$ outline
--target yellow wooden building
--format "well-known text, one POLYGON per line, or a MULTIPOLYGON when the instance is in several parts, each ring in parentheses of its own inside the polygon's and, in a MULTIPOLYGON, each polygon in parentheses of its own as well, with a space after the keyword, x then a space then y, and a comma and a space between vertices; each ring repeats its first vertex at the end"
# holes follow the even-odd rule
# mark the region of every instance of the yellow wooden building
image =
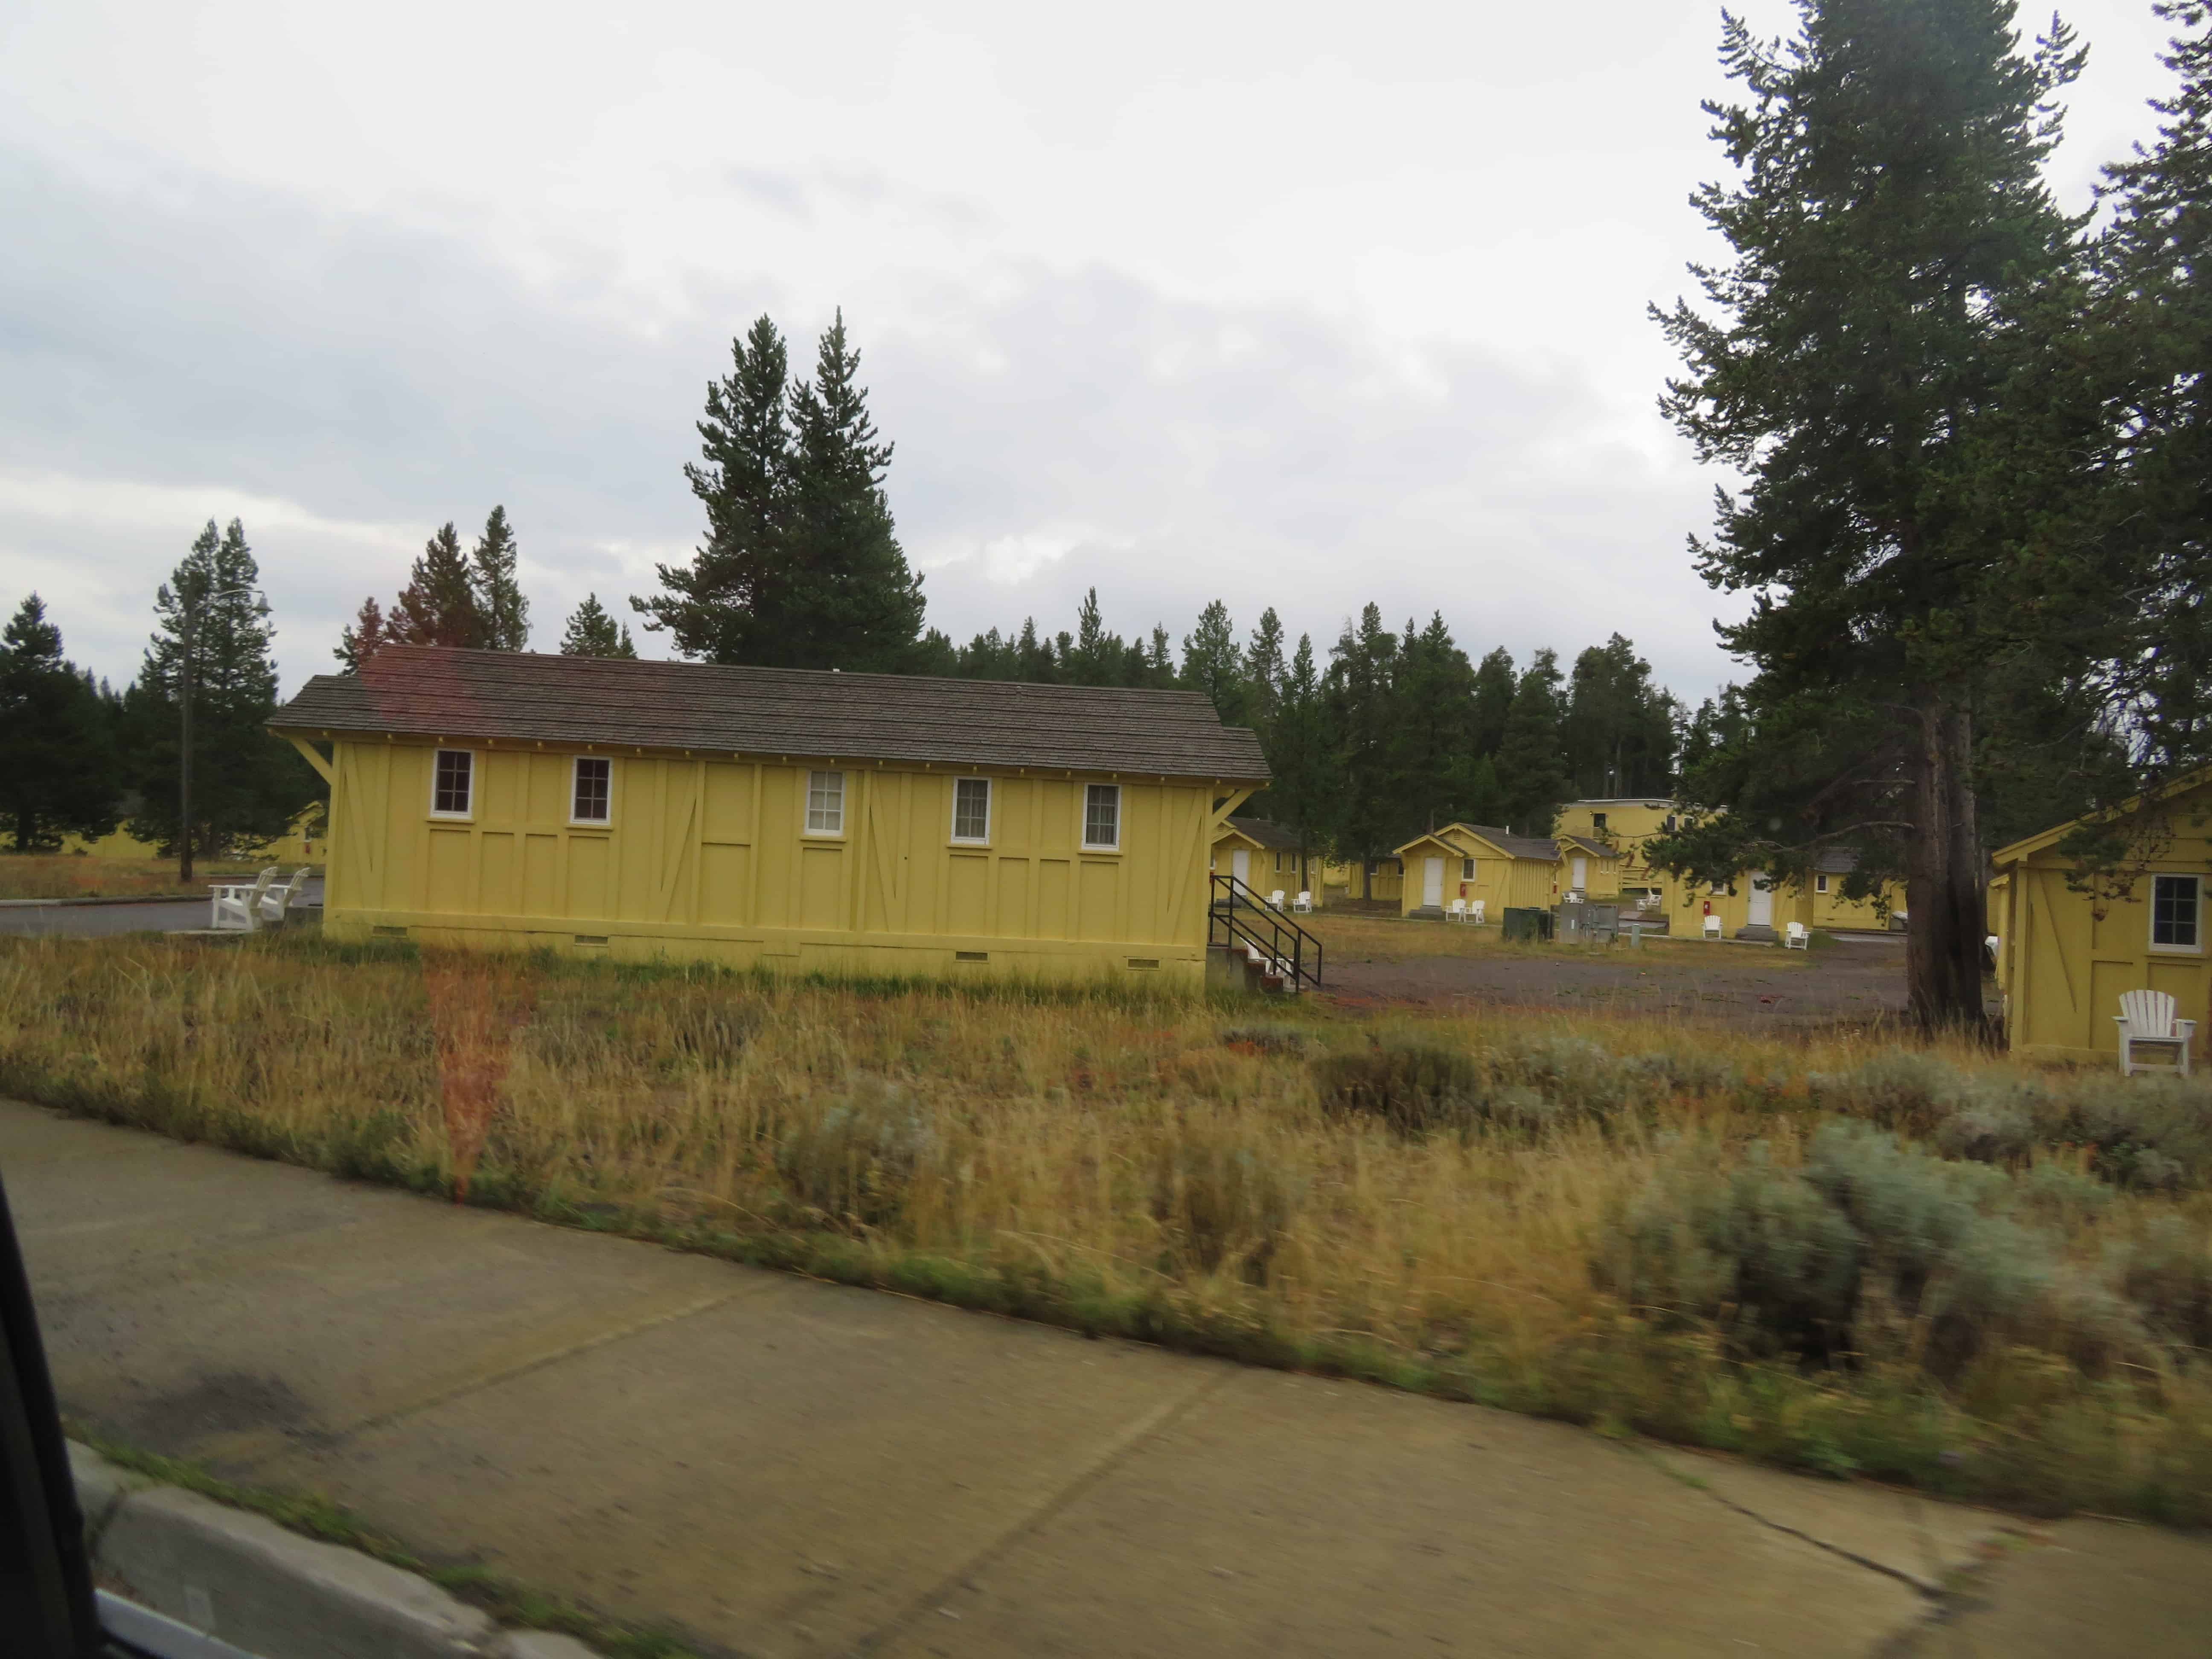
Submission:
POLYGON ((1283 893, 1285 909, 1304 892, 1308 893, 1315 908, 1323 905, 1322 863, 1317 854, 1309 849, 1302 860, 1297 834, 1269 820, 1240 816, 1225 820, 1211 851, 1208 867, 1211 873, 1234 877, 1257 893, 1263 902, 1277 891, 1283 893))
POLYGON ((1718 884, 1697 884, 1651 866, 1644 850, 1646 842, 1674 828, 1680 808, 1672 799, 1640 797, 1576 801, 1560 809, 1559 833, 1602 841, 1620 853, 1619 890, 1623 902, 1637 901, 1667 921, 1674 935, 1700 935, 1707 914, 1720 917, 1723 937, 1760 939, 1782 933, 1793 920, 1810 928, 1875 932, 1887 927, 1889 911, 1904 907, 1901 887, 1886 886, 1881 902, 1845 899, 1843 881, 1855 866, 1851 854, 1840 848, 1821 854, 1808 881, 1801 884, 1771 881, 1765 871, 1747 871, 1718 884))
POLYGON ((1454 823, 1411 841, 1395 850, 1406 874, 1400 896, 1401 915, 1441 917, 1454 900, 1482 901, 1487 923, 1498 923, 1504 908, 1551 908, 1577 885, 1590 898, 1611 901, 1618 893, 1620 860, 1614 850, 1587 837, 1522 837, 1499 828, 1454 823))
POLYGON ((2119 997, 2131 989, 2155 989, 2174 996, 2180 1018, 2198 1021, 2193 1059, 2202 1059, 2212 1025, 2212 969, 2207 963, 2205 891, 2212 867, 2212 770, 2179 780, 2157 798, 2136 859, 2140 872, 2123 896, 2101 896, 2069 886, 2069 860, 2057 848, 2073 823, 2061 825, 1996 851, 1988 897, 1989 931, 1998 939, 1998 977, 2005 996, 2008 1042, 2022 1056, 2076 1059, 2115 1058, 2119 997))
POLYGON ((1207 858, 1227 815, 1268 776, 1254 734, 1223 726, 1203 695, 397 647, 378 653, 357 676, 317 676, 270 723, 306 753, 332 788, 324 927, 331 936, 700 960, 789 969, 905 975, 1160 975, 1200 984, 1206 942, 1207 858))

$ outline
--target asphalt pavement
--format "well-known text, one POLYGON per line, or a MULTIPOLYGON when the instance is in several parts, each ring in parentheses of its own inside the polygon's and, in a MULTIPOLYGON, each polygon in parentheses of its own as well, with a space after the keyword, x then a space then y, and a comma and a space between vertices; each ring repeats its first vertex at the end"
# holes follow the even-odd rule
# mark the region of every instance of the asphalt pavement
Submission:
MULTIPOLYGON (((161 933, 208 927, 211 912, 210 902, 204 898, 96 902, 0 903, 0 935, 72 937, 104 937, 148 932, 161 933)), ((315 877, 302 888, 301 902, 319 905, 322 896, 322 879, 315 877)))

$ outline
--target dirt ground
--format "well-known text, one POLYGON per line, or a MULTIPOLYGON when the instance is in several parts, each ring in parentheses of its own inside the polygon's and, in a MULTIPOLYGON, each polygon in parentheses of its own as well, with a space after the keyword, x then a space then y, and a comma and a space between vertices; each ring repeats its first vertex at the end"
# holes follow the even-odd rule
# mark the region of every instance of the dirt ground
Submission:
POLYGON ((1394 923, 1318 928, 1328 947, 1322 995, 1343 1006, 1369 1008, 1391 1005, 1430 1007, 1510 1006, 1688 1020, 1749 1030, 1789 1026, 1878 1024, 1905 1010, 1903 936, 1877 935, 1826 941, 1807 953, 1724 943, 1674 941, 1596 949, 1559 947, 1504 951, 1478 939, 1461 951, 1441 950, 1426 934, 1443 924, 1394 923), (1415 930, 1401 942, 1388 934, 1399 928, 1415 930))

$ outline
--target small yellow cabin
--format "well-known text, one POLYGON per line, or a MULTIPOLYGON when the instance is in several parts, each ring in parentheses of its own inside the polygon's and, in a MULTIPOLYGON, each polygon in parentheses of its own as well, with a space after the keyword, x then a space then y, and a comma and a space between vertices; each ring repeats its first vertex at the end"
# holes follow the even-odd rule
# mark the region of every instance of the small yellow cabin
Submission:
MULTIPOLYGON (((1552 838, 1519 836, 1502 829, 1455 823, 1418 837, 1395 850, 1406 875, 1400 896, 1401 915, 1439 918, 1454 900, 1483 902, 1486 922, 1498 924, 1505 908, 1551 908, 1565 892, 1561 844, 1552 838)), ((1607 850, 1592 845, 1578 848, 1586 878, 1614 863, 1607 850)))
POLYGON ((2142 815, 2144 828, 2130 867, 2136 872, 2124 896, 2080 891, 2069 884, 2069 860, 2057 849, 2073 823, 2061 825, 1996 851, 1988 897, 1990 932, 1998 939, 1998 977, 2005 995, 2008 1045, 2023 1056, 2077 1059, 2116 1058, 2119 997, 2138 988, 2173 995, 2179 1018, 2197 1021, 2194 1057, 2201 1057, 2212 1027, 2212 971, 2206 957, 2206 889, 2212 866, 2212 772, 2201 772, 2172 785, 2142 815))
POLYGON ((1201 983, 1207 927, 1206 861, 1228 813, 1268 776, 1253 733, 1224 726, 1202 693, 1022 684, 408 647, 386 648, 353 676, 317 676, 270 722, 313 760, 332 789, 324 927, 335 937, 710 961, 780 969, 913 975, 976 973, 1062 978, 1151 975, 1201 983))
POLYGON ((1304 892, 1315 908, 1322 906, 1322 860, 1310 850, 1302 857, 1296 833, 1268 820, 1249 817, 1236 817, 1226 820, 1212 849, 1208 869, 1215 875, 1231 876, 1255 892, 1263 903, 1280 891, 1286 910, 1304 892))

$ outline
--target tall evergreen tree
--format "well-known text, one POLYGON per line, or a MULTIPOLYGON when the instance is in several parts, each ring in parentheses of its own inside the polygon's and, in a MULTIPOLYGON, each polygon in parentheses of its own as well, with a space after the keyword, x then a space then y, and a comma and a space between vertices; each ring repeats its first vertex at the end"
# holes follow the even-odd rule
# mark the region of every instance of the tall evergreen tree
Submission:
POLYGON ((1067 684, 1109 686, 1127 684, 1127 649, 1120 637, 1105 629, 1096 586, 1088 590, 1079 609, 1078 627, 1060 658, 1060 674, 1067 684))
POLYGON ((431 537, 410 570, 409 581, 385 622, 388 642, 481 649, 489 635, 473 569, 451 520, 431 537))
POLYGON ((1285 630, 1276 611, 1271 606, 1265 609, 1245 648, 1242 678, 1247 690, 1247 715, 1256 728, 1265 730, 1273 720, 1286 668, 1284 658, 1285 630))
POLYGON ((1504 738, 1506 719, 1518 684, 1518 677, 1510 652, 1500 647, 1487 653, 1476 666, 1469 733, 1471 748, 1477 756, 1494 757, 1504 738))
POLYGON ((1589 647, 1577 656, 1571 673, 1562 730, 1570 773, 1576 789, 1586 799, 1664 793, 1671 787, 1677 709, 1673 699, 1652 684, 1650 665, 1637 655, 1632 642, 1616 632, 1605 645, 1589 647))
POLYGON ((1539 648, 1519 681, 1494 763, 1508 827, 1524 835, 1546 836, 1553 832, 1560 804, 1572 797, 1573 790, 1562 750, 1562 710, 1559 692, 1564 678, 1558 667, 1555 651, 1539 648))
POLYGON ((1825 844, 1856 846, 1868 867, 1905 867, 1911 923, 1907 955, 1911 1005, 1923 1026, 1981 1029, 1985 860, 1975 781, 1987 669, 2001 647, 2036 635, 2041 594, 2016 566, 2023 475, 1991 447, 2002 429, 1991 419, 2023 377, 2021 319, 2077 262, 2077 224, 2053 204, 2041 172, 2059 134, 2053 98, 2081 62, 2062 27, 2021 57, 2011 0, 1797 0, 1798 26, 1786 42, 1761 42, 1733 16, 1724 21, 1724 62, 1750 100, 1709 107, 1742 183, 1704 186, 1694 204, 1735 251, 1728 265, 1694 269, 1711 314, 1682 303, 1659 319, 1688 365, 1662 404, 1703 459, 1729 464, 1747 479, 1741 495, 1719 498, 1716 537, 1697 546, 1700 571, 1717 586, 1754 594, 1750 615, 1722 635, 1757 672, 1741 690, 1750 716, 1730 765, 1690 775, 1687 791, 1729 811, 1717 821, 1735 844, 1650 848, 1661 860, 1708 878, 1757 867, 1800 878, 1825 844))
POLYGON ((1474 816, 1490 804, 1478 798, 1476 768, 1480 757, 1468 741, 1475 690, 1475 671, 1438 612, 1419 631, 1409 618, 1393 678, 1395 744, 1390 797, 1399 813, 1398 827, 1407 836, 1455 821, 1480 821, 1474 816))
POLYGON ((1310 892, 1317 887, 1311 864, 1330 842, 1334 816, 1340 799, 1322 680, 1310 635, 1302 635, 1279 683, 1272 719, 1264 736, 1273 779, 1265 794, 1267 815, 1293 831, 1298 841, 1298 888, 1310 892))
POLYGON ((1397 653, 1396 638, 1382 627, 1379 605, 1366 605, 1356 623, 1348 622, 1332 652, 1323 696, 1332 757, 1331 772, 1340 792, 1331 837, 1340 854, 1359 863, 1361 896, 1371 896, 1371 864, 1398 844, 1405 815, 1393 798, 1395 705, 1392 683, 1397 653))
POLYGON ((708 387, 704 416, 696 423, 703 459, 684 467, 689 484, 707 511, 708 535, 688 567, 657 566, 656 574, 665 592, 631 600, 650 631, 668 631, 686 657, 724 663, 777 663, 785 660, 775 634, 787 623, 792 601, 787 544, 791 514, 791 436, 787 401, 788 357, 785 342, 771 319, 763 314, 732 345, 732 369, 708 387))
POLYGON ((1234 625, 1224 601, 1215 599, 1204 608, 1193 631, 1184 637, 1182 678, 1184 686, 1206 693, 1225 723, 1237 726, 1249 725, 1251 700, 1242 653, 1236 643, 1234 625))
POLYGON ((560 647, 560 654, 631 659, 637 656, 628 624, 619 623, 603 608, 593 592, 571 613, 565 625, 560 647))
POLYGON ((269 605, 259 590, 258 570, 239 520, 221 531, 210 520, 155 598, 156 624, 137 679, 124 696, 124 721, 133 758, 138 805, 128 824, 133 835, 181 858, 258 848, 282 836, 321 792, 320 781, 290 746, 265 729, 277 701, 269 605), (191 703, 191 820, 187 829, 179 817, 179 762, 188 641, 191 703))
POLYGON ((0 819, 18 853, 53 850, 71 833, 95 839, 113 830, 118 820, 121 790, 112 717, 92 679, 64 658, 61 629, 47 619, 43 601, 33 592, 23 600, 0 636, 0 819))
POLYGON ((793 586, 781 646, 788 665, 896 672, 909 665, 921 630, 924 604, 921 579, 910 568, 895 534, 892 515, 882 485, 894 448, 881 439, 867 410, 867 390, 858 383, 860 353, 848 341, 841 311, 820 340, 814 377, 792 390, 791 514, 787 565, 793 586))
POLYGON ((477 642, 482 648, 513 652, 526 650, 528 640, 528 603, 520 588, 517 569, 518 554, 515 538, 502 505, 495 505, 471 554, 471 583, 482 634, 477 642))
POLYGON ((364 599, 353 622, 342 629, 340 642, 332 653, 346 673, 355 672, 386 644, 398 643, 380 604, 373 595, 364 599))
POLYGON ((1155 623, 1144 647, 1142 677, 1139 683, 1153 689, 1172 689, 1176 683, 1176 672, 1170 634, 1164 624, 1155 623))

